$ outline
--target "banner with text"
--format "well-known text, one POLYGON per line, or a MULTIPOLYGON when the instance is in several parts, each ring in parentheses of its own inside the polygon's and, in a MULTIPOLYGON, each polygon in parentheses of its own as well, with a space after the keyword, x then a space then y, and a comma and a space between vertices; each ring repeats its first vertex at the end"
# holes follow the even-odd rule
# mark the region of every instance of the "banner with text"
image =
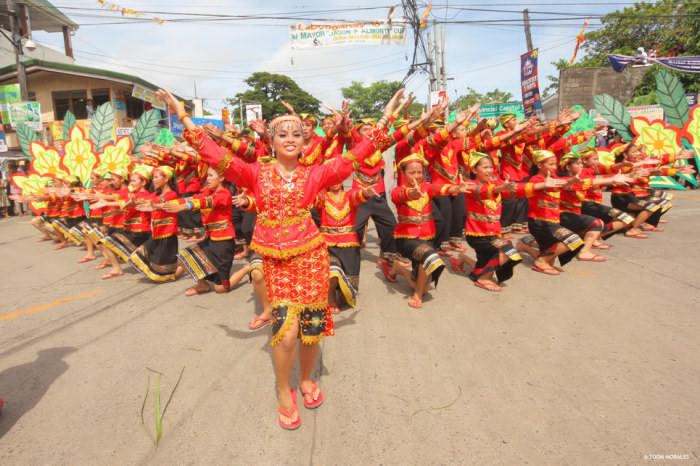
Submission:
POLYGON ((406 26, 402 24, 392 24, 378 22, 372 23, 330 24, 297 24, 290 27, 290 41, 293 49, 303 49, 333 46, 364 45, 404 45, 406 34, 406 26))
POLYGON ((540 118, 544 118, 544 115, 538 81, 538 48, 521 55, 521 87, 522 91, 524 112, 526 117, 534 115, 540 118))
POLYGON ((523 102, 509 102, 507 103, 501 103, 485 104, 481 105, 479 114, 480 118, 496 118, 503 114, 510 113, 515 114, 520 121, 524 118, 523 102))

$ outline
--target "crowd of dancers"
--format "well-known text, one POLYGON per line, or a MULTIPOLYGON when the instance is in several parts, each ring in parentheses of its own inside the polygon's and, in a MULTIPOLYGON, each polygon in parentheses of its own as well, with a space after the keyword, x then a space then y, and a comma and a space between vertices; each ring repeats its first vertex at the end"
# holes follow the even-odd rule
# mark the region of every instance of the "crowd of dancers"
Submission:
POLYGON ((271 324, 274 368, 277 378, 280 427, 293 430, 301 424, 295 391, 288 383, 299 339, 300 389, 305 408, 316 408, 324 402, 323 392, 310 375, 322 336, 334 334, 333 315, 344 307, 356 305, 362 253, 369 218, 373 220, 381 247, 377 263, 387 281, 405 280, 411 288, 407 306, 421 309, 426 291, 435 286, 447 264, 457 273, 464 274, 478 287, 491 292, 501 292, 525 253, 533 257, 532 271, 556 276, 570 260, 606 262, 600 252, 612 246, 607 241, 612 235, 643 240, 652 232, 661 232, 662 217, 671 207, 670 194, 649 188, 650 176, 695 172, 689 165, 675 165, 676 160, 691 158, 691 151, 650 158, 642 146, 620 143, 612 147, 615 163, 602 164, 591 132, 566 136, 578 114, 566 110, 555 121, 517 120, 514 114, 501 115, 498 120, 478 119, 478 105, 459 112, 453 122, 444 122, 447 100, 411 120, 406 114, 412 98, 399 90, 385 107, 382 118, 353 120, 348 102, 322 119, 290 111, 269 121, 252 121, 249 130, 228 133, 211 126, 197 127, 181 105, 167 90, 158 93, 185 125, 184 140, 171 147, 145 145, 129 167, 93 171, 88 188, 76 178, 60 175, 42 193, 15 198, 23 202, 46 202, 46 209, 31 222, 59 250, 71 245, 86 247, 81 263, 95 262, 104 280, 123 276, 123 266, 132 266, 154 282, 170 282, 188 274, 196 283, 185 292, 188 297, 212 291, 225 294, 248 277, 264 310, 248 323, 252 330, 271 324), (386 193, 385 171, 395 172, 393 191, 386 193), (393 167, 386 167, 385 153, 393 148, 393 167), (611 206, 604 204, 604 189, 611 189, 611 206), (235 259, 245 264, 232 271, 235 259), (324 135, 316 134, 319 123, 324 135))

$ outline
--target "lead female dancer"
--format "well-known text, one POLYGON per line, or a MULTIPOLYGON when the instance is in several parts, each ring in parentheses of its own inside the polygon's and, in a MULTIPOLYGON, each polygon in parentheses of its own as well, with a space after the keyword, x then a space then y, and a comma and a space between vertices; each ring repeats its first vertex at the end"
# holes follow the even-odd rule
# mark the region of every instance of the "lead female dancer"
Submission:
MULTIPOLYGON (((211 139, 192 120, 180 102, 169 91, 159 90, 158 95, 180 119, 185 127, 184 137, 198 151, 198 155, 181 154, 188 163, 204 162, 220 171, 226 179, 241 187, 247 188, 254 198, 258 217, 250 248, 262 256, 266 287, 273 307, 272 350, 279 402, 278 423, 284 429, 296 429, 302 424, 297 405, 296 390, 290 388, 289 379, 295 360, 298 338, 302 343, 299 350, 300 386, 305 408, 318 408, 325 400, 317 381, 311 380, 311 373, 319 354, 319 343, 331 322, 328 311, 329 255, 322 236, 311 217, 310 209, 316 197, 321 190, 340 183, 353 172, 353 162, 362 160, 374 152, 375 147, 372 141, 364 139, 347 152, 329 163, 310 167, 299 164, 298 160, 303 151, 303 124, 297 115, 282 115, 269 122, 273 156, 270 162, 247 163, 222 148, 211 139)), ((244 152, 247 148, 245 141, 235 146, 235 152, 244 152)))

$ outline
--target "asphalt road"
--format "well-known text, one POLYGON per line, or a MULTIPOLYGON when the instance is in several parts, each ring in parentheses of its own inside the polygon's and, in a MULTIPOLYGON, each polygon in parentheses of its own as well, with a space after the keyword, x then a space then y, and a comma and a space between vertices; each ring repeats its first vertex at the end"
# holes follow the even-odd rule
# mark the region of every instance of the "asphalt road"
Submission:
POLYGON ((183 296, 191 280, 153 286, 135 273, 104 282, 90 264, 76 264, 82 252, 74 248, 55 252, 49 243, 40 243, 26 218, 0 220, 0 396, 6 403, 0 419, 0 465, 263 464, 535 464, 669 464, 686 466, 700 464, 700 310, 698 234, 700 227, 700 193, 677 193, 665 232, 645 241, 615 238, 606 264, 573 262, 559 278, 536 274, 523 263, 503 294, 492 294, 474 287, 467 278, 447 271, 421 311, 406 306, 407 287, 383 282, 374 263, 378 250, 372 234, 364 256, 358 309, 343 312, 336 320, 337 336, 323 340, 320 372, 327 403, 315 412, 301 409, 302 427, 297 432, 283 432, 277 424, 268 330, 249 332, 246 325, 256 307, 250 284, 225 295, 183 296), (160 372, 161 410, 184 367, 183 375, 164 416, 161 440, 157 448, 153 444, 155 397, 160 372), (150 377, 150 396, 143 404, 150 377))

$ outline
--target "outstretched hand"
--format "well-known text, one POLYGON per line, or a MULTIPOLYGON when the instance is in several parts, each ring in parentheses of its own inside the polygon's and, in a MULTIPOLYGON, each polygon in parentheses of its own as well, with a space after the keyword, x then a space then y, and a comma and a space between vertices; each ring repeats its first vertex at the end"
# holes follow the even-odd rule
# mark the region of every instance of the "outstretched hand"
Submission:
POLYGON ((178 100, 170 91, 164 89, 160 89, 156 92, 156 96, 161 100, 166 103, 170 112, 179 116, 180 116, 186 113, 186 110, 183 103, 178 100))

